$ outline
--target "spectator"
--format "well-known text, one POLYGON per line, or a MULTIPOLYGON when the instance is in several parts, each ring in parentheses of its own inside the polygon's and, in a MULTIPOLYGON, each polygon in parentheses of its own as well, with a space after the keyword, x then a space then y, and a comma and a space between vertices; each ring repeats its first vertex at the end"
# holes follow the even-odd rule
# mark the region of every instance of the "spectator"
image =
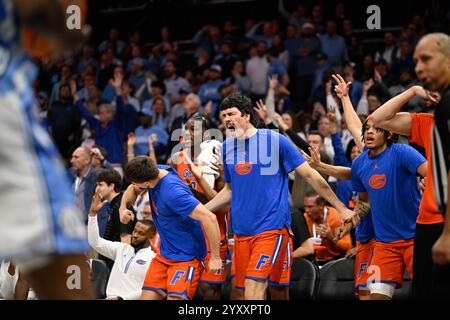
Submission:
POLYGON ((344 38, 341 36, 336 34, 337 30, 337 26, 334 20, 327 21, 326 34, 320 36, 322 47, 322 51, 327 54, 330 65, 338 71, 343 65, 349 61, 348 53, 346 44, 344 38))
POLYGON ((155 97, 151 99, 151 103, 152 103, 149 109, 145 107, 145 110, 149 110, 152 114, 152 123, 153 125, 157 125, 166 131, 167 127, 168 117, 167 107, 166 107, 164 98, 161 96, 155 96, 155 97))
POLYGON ((286 50, 283 43, 284 43, 283 39, 280 33, 277 33, 273 35, 272 40, 272 48, 276 48, 279 52, 277 58, 281 60, 283 63, 285 68, 288 69, 289 67, 289 60, 290 62, 289 54, 288 50, 286 50))
POLYGON ((100 197, 103 201, 107 201, 109 205, 108 212, 108 218, 104 236, 104 240, 117 241, 121 241, 129 244, 129 235, 131 234, 134 227, 134 223, 126 225, 120 223, 119 214, 119 208, 122 196, 121 188, 122 182, 121 176, 115 169, 104 169, 96 172, 96 195, 100 197))
POLYGON ((170 129, 170 133, 174 133, 174 130, 184 128, 184 126, 188 119, 195 113, 199 111, 201 106, 201 102, 199 96, 193 93, 189 93, 183 103, 184 113, 183 115, 175 119, 171 128, 170 129))
POLYGON ((210 57, 215 57, 219 52, 221 47, 222 39, 220 30, 217 26, 209 25, 205 25, 194 35, 193 42, 197 44, 197 48, 194 55, 197 58, 199 53, 202 49, 206 51, 210 57))
MULTIPOLYGON (((169 99, 166 94, 166 86, 163 81, 157 80, 153 80, 150 85, 150 89, 148 89, 152 98, 145 100, 142 106, 142 109, 150 109, 153 104, 153 97, 161 97, 164 101, 164 105, 166 106, 166 110, 168 113, 171 109, 171 105, 169 99)), ((189 88, 190 90, 189 86, 184 88, 189 88)))
MULTIPOLYGON (((314 76, 317 67, 322 65, 316 65, 317 54, 319 54, 321 50, 321 43, 315 34, 314 25, 308 22, 303 25, 301 37, 298 39, 293 58, 295 62, 296 88, 300 108, 305 108, 306 103, 311 92, 314 76)), ((320 56, 321 60, 325 56, 320 56)))
POLYGON ((100 169, 111 168, 111 164, 106 160, 107 158, 107 153, 106 149, 98 145, 93 145, 91 148, 90 152, 91 156, 91 166, 96 169, 100 169))
POLYGON ((313 193, 307 193, 304 199, 305 217, 312 239, 317 262, 323 264, 329 261, 342 257, 352 246, 350 234, 346 234, 343 238, 339 239, 337 236, 337 232, 341 225, 341 220, 336 209, 326 205, 326 201, 321 197, 313 193))
POLYGON ((272 44, 272 37, 274 33, 273 30, 273 25, 271 21, 262 21, 254 25, 250 31, 246 33, 246 37, 258 43, 263 42, 265 42, 267 47, 270 47, 272 44), (258 30, 262 25, 262 34, 257 34, 258 30))
POLYGON ((174 62, 170 61, 167 61, 164 67, 165 74, 165 78, 164 83, 166 87, 168 97, 171 105, 176 104, 174 103, 180 102, 179 89, 182 87, 190 87, 189 82, 184 78, 178 76, 176 72, 176 68, 174 62))
POLYGON ((256 56, 253 57, 248 60, 246 68, 246 72, 249 78, 250 82, 250 93, 253 100, 264 99, 267 91, 267 74, 270 66, 266 56, 267 52, 267 45, 265 41, 260 41, 257 46, 256 56))
POLYGON ((238 57, 237 55, 233 53, 233 44, 230 40, 226 40, 222 43, 221 52, 221 53, 215 57, 214 62, 216 64, 220 66, 222 71, 221 74, 221 79, 225 79, 229 77, 234 64, 237 61, 238 57))
POLYGON ((389 67, 387 63, 384 59, 385 58, 380 58, 377 60, 375 60, 374 64, 375 66, 374 75, 380 76, 382 81, 383 82, 385 86, 390 87, 396 83, 396 77, 390 72, 389 71, 389 67))
MULTIPOLYGON (((116 91, 116 109, 110 104, 104 103, 99 106, 99 119, 95 118, 92 114, 86 107, 83 100, 79 99, 75 93, 74 98, 75 104, 81 114, 86 120, 95 132, 95 143, 105 148, 108 153, 108 161, 112 163, 112 166, 119 167, 123 161, 123 148, 124 112, 124 102, 122 96, 122 78, 116 77, 111 83, 116 91)), ((72 82, 72 92, 75 92, 76 83, 72 82)))
POLYGON ((355 69, 355 65, 353 62, 349 62, 351 63, 346 64, 343 69, 343 76, 346 82, 346 83, 351 82, 351 87, 349 92, 352 103, 355 105, 360 101, 362 95, 363 87, 361 82, 354 78, 356 72, 355 69))
POLYGON ((113 57, 110 55, 105 53, 101 55, 99 70, 97 76, 97 83, 101 91, 102 90, 103 91, 107 85, 109 81, 116 73, 116 65, 113 64, 113 57))
POLYGON ((79 147, 73 151, 70 162, 72 166, 73 180, 73 188, 77 202, 77 204, 84 214, 83 218, 86 222, 91 199, 94 194, 95 190, 96 184, 95 176, 98 171, 98 169, 93 168, 91 164, 91 154, 89 148, 85 147, 79 147))
POLYGON ((238 60, 239 61, 236 61, 231 71, 231 79, 227 80, 227 82, 234 82, 236 90, 244 94, 244 95, 248 95, 249 94, 250 86, 250 81, 248 77, 245 73, 245 70, 244 65, 242 61, 238 60))
POLYGON ((144 66, 144 62, 145 63, 143 58, 138 57, 133 59, 130 62, 130 76, 129 78, 131 83, 133 84, 134 88, 140 88, 143 83, 145 82, 146 78, 146 76, 143 70, 144 66))
POLYGON ((273 47, 271 47, 268 51, 268 55, 267 55, 270 65, 268 70, 267 77, 270 78, 275 75, 276 75, 279 80, 280 85, 287 86, 289 82, 289 77, 287 73, 286 67, 281 59, 279 59, 280 52, 277 48, 273 47))
POLYGON ((82 75, 82 84, 81 89, 77 92, 78 96, 82 99, 88 100, 89 99, 88 88, 89 86, 94 85, 95 85, 95 78, 94 73, 88 70, 85 70, 82 75))
POLYGON ((350 61, 354 61, 359 60, 361 53, 361 47, 360 42, 353 32, 353 25, 352 20, 348 19, 344 19, 342 23, 342 34, 344 38, 346 45, 348 53, 349 59, 350 61))
POLYGON ((140 121, 141 125, 135 129, 136 143, 134 146, 134 156, 145 155, 149 155, 149 140, 152 134, 156 134, 157 140, 154 144, 155 152, 157 156, 164 156, 167 152, 167 148, 169 140, 169 136, 167 132, 163 128, 156 124, 152 124, 152 119, 154 115, 153 111, 148 109, 143 109, 140 115, 140 121))
POLYGON ((84 45, 86 46, 83 46, 81 57, 77 65, 76 69, 77 73, 81 73, 85 70, 86 66, 90 65, 96 68, 98 67, 98 62, 95 58, 95 51, 93 47, 89 45, 84 45))
MULTIPOLYGON (((313 191, 313 188, 308 184, 304 178, 297 174, 295 174, 293 187, 292 190, 292 197, 293 207, 297 208, 302 212, 304 212, 304 203, 303 199, 307 193, 313 191)), ((307 141, 309 145, 314 148, 318 147, 320 152, 321 160, 324 163, 332 164, 331 158, 324 151, 324 139, 322 135, 317 131, 310 131, 307 136, 307 141)), ((321 173, 322 177, 327 181, 329 176, 321 173)))
MULTIPOLYGON (((101 98, 103 101, 112 102, 116 96, 116 92, 112 84, 108 82, 108 83, 104 88, 102 92, 101 98)), ((124 78, 125 76, 125 71, 123 67, 121 66, 116 66, 115 68, 114 66, 113 77, 111 78, 116 78, 116 77, 120 78, 124 78)))
POLYGON ((289 61, 291 62, 289 66, 290 69, 294 63, 294 57, 296 53, 297 44, 298 38, 298 34, 301 29, 297 28, 297 26, 293 24, 289 24, 286 28, 286 38, 284 42, 284 46, 288 52, 289 56, 289 61))
POLYGON ((109 39, 102 41, 98 47, 98 52, 103 53, 107 48, 112 46, 116 49, 114 54, 120 55, 125 47, 125 42, 121 41, 119 38, 119 30, 116 28, 111 28, 109 34, 109 39))
POLYGON ((72 103, 70 89, 67 84, 64 84, 59 87, 59 99, 53 103, 47 114, 48 123, 50 128, 52 137, 60 153, 65 160, 69 159, 70 152, 74 150, 81 142, 81 117, 72 103))
POLYGON ((400 72, 403 68, 405 68, 409 69, 411 73, 414 72, 414 66, 415 66, 412 55, 413 53, 413 48, 411 44, 408 40, 402 40, 397 55, 395 55, 393 59, 391 68, 391 72, 398 76, 399 76, 400 72))
POLYGON ((177 52, 178 50, 178 44, 175 42, 171 40, 170 28, 166 27, 162 27, 160 31, 161 42, 156 46, 155 45, 155 49, 164 53, 170 51, 177 52))
POLYGON ((313 6, 312 11, 312 22, 315 28, 319 34, 323 34, 325 31, 325 20, 323 16, 323 8, 321 5, 317 4, 313 6))
POLYGON ((389 67, 392 63, 394 55, 397 51, 397 48, 395 42, 395 38, 392 32, 386 32, 384 35, 384 47, 382 51, 378 51, 375 56, 375 60, 379 62, 382 57, 384 60, 389 67))
POLYGON ((222 68, 218 65, 214 64, 210 66, 208 74, 209 74, 209 80, 204 84, 200 86, 198 94, 200 98, 203 105, 207 103, 208 101, 212 101, 212 109, 211 111, 214 118, 216 118, 216 114, 218 111, 218 104, 222 98, 220 94, 219 88, 226 83, 221 79, 222 68))
POLYGON ((70 66, 66 64, 63 64, 60 71, 59 81, 54 84, 52 88, 50 99, 51 102, 58 100, 59 96, 59 89, 62 84, 67 84, 72 76, 72 71, 70 66))
POLYGON ((88 241, 92 248, 102 255, 113 261, 113 264, 106 289, 106 300, 139 300, 141 295, 142 287, 149 265, 155 254, 152 250, 150 244, 150 240, 156 232, 155 225, 150 221, 139 221, 135 226, 133 230, 130 243, 125 243, 118 241, 109 241, 102 238, 99 233, 99 228, 96 217, 98 211, 102 206, 102 202, 98 198, 100 192, 98 192, 92 203, 89 214, 88 231, 88 241))
POLYGON ((307 8, 305 4, 298 4, 298 5, 295 10, 291 13, 290 13, 285 9, 284 5, 283 0, 278 0, 278 9, 280 13, 287 21, 290 24, 296 25, 299 30, 300 30, 305 23, 310 21, 310 19, 306 16, 307 8))
POLYGON ((189 87, 181 87, 179 91, 180 98, 181 102, 178 103, 173 106, 172 107, 169 114, 168 119, 168 128, 172 128, 173 123, 175 119, 181 116, 182 117, 184 113, 183 103, 188 95, 188 94, 192 93, 192 89, 189 87))

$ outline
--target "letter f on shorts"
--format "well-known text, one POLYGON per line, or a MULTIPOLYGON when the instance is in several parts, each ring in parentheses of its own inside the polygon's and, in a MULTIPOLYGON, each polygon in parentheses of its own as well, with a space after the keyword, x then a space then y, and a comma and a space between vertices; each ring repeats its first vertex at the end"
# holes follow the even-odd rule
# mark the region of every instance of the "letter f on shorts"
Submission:
POLYGON ((265 265, 268 260, 270 260, 270 256, 268 255, 261 254, 258 262, 256 266, 256 270, 260 270, 261 266, 261 265, 265 265))
POLYGON ((183 276, 185 273, 184 271, 178 270, 177 270, 174 275, 171 281, 170 285, 175 285, 176 281, 180 280, 183 276))

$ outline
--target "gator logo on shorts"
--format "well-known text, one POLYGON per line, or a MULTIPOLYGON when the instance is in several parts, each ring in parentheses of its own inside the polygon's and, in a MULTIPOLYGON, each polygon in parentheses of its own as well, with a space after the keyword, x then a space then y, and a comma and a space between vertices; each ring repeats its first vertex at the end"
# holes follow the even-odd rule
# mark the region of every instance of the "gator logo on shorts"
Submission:
POLYGON ((135 262, 140 265, 145 265, 146 263, 146 261, 140 259, 135 262))
POLYGON ((373 189, 380 189, 384 187, 386 183, 386 178, 385 174, 375 174, 370 178, 369 183, 370 187, 373 189))
POLYGON ((240 163, 236 164, 234 168, 236 173, 240 175, 245 175, 249 174, 252 170, 252 163, 248 162, 238 162, 240 163))

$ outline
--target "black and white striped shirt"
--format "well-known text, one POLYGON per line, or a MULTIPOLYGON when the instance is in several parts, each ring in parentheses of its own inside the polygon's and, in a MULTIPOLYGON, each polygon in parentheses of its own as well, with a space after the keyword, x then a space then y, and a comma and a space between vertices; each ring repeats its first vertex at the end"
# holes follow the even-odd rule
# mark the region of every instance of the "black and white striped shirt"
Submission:
POLYGON ((435 114, 434 116, 435 124, 433 128, 431 137, 432 141, 432 160, 434 191, 436 202, 441 213, 445 215, 445 212, 448 200, 448 176, 450 160, 450 86, 443 93, 440 101, 436 106, 435 114))

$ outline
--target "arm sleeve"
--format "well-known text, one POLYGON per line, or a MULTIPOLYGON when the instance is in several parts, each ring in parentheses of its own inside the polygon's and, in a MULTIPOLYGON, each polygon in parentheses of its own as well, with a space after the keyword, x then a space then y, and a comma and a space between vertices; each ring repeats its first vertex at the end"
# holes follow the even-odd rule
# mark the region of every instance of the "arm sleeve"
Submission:
POLYGON ((364 186, 361 180, 358 175, 358 163, 359 163, 358 159, 355 159, 352 164, 351 169, 351 177, 352 187, 354 191, 359 192, 365 192, 367 191, 364 186))
POLYGON ((331 139, 332 137, 332 143, 334 150, 335 153, 334 158, 334 165, 339 166, 343 166, 350 167, 351 165, 347 159, 341 139, 337 133, 333 134, 332 133, 331 139))
POLYGON ((287 138, 280 134, 276 134, 275 139, 278 135, 279 140, 280 154, 280 162, 283 166, 286 172, 290 172, 300 165, 305 162, 305 160, 298 150, 297 150, 287 138))
POLYGON ((432 128, 434 124, 434 116, 431 114, 419 113, 421 114, 413 113, 411 115, 411 135, 409 138, 409 142, 415 143, 424 147, 431 141, 424 140, 426 139, 430 140, 430 136, 432 128))
POLYGON ((399 149, 400 160, 402 164, 410 173, 415 174, 417 173, 417 169, 422 163, 426 162, 426 159, 416 150, 408 145, 399 144, 395 146, 399 149))
POLYGON ((112 260, 115 260, 116 255, 119 248, 120 248, 124 245, 119 242, 114 242, 106 240, 100 237, 99 232, 98 222, 96 217, 89 216, 88 223, 88 241, 91 247, 99 253, 104 256, 112 260))
POLYGON ((75 105, 78 110, 81 114, 86 120, 92 128, 95 128, 97 126, 98 122, 98 121, 86 107, 85 108, 84 101, 81 99, 77 101, 75 105))

